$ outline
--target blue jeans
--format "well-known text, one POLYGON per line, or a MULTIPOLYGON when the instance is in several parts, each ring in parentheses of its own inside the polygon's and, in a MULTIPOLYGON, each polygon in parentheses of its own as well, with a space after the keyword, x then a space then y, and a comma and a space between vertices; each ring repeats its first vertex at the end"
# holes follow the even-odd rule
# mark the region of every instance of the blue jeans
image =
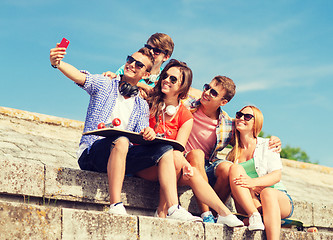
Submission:
MULTIPOLYGON (((130 145, 128 151, 126 159, 126 170, 125 174, 133 174, 140 171, 153 166, 157 165, 162 156, 168 151, 173 150, 172 146, 165 144, 157 143, 159 144, 139 145, 130 145)), ((115 142, 119 137, 110 137, 100 139, 94 142, 90 149, 86 149, 82 154, 78 161, 79 166, 82 170, 86 170, 98 172, 107 172, 107 166, 110 154, 115 142)))
POLYGON ((205 165, 205 169, 208 179, 209 184, 210 184, 213 188, 215 184, 217 179, 215 172, 218 165, 223 162, 230 162, 227 160, 217 160, 214 162, 210 162, 206 161, 205 165))

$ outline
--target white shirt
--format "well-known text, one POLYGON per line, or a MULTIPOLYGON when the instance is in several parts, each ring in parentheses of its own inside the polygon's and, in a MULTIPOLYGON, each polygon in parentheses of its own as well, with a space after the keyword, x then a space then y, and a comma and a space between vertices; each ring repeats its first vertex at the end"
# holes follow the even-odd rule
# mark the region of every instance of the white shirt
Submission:
POLYGON ((273 171, 282 169, 282 161, 281 161, 279 153, 277 153, 270 149, 268 149, 269 141, 269 139, 257 137, 257 144, 254 153, 254 158, 255 168, 257 173, 259 177, 263 176, 273 171))
POLYGON ((121 120, 121 124, 114 128, 122 129, 126 129, 128 125, 130 117, 132 113, 134 107, 135 97, 131 97, 127 99, 125 99, 120 93, 118 89, 118 95, 114 109, 110 117, 106 123, 111 123, 115 118, 119 118, 121 120))

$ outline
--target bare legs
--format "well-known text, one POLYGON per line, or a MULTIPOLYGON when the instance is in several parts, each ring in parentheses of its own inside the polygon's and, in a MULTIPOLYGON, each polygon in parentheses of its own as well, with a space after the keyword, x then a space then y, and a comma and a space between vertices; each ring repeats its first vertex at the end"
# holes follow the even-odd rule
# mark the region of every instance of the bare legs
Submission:
POLYGON ((181 185, 187 185, 191 187, 194 193, 198 200, 204 204, 207 204, 208 212, 209 210, 209 206, 216 211, 219 215, 224 216, 230 215, 231 213, 229 209, 225 206, 215 192, 208 183, 195 168, 193 168, 194 172, 193 176, 188 179, 184 179, 182 176, 178 183, 181 185))
POLYGON ((229 162, 224 161, 226 162, 221 162, 216 168, 215 173, 217 178, 216 182, 214 186, 214 189, 223 202, 225 203, 230 195, 231 191, 229 181, 229 171, 232 164, 233 163, 229 162))
POLYGON ((276 189, 270 188, 266 188, 260 193, 262 206, 264 223, 265 226, 267 239, 279 239, 281 226, 281 219, 287 217, 290 213, 291 209, 291 205, 289 199, 286 194, 276 189))
POLYGON ((110 202, 111 204, 120 202, 121 200, 121 192, 123 184, 125 173, 126 161, 126 157, 128 150, 129 143, 127 138, 122 137, 118 139, 117 139, 111 152, 109 158, 107 168, 107 173, 108 177, 109 187, 110 202))
POLYGON ((160 160, 158 165, 141 171, 136 174, 138 176, 147 180, 154 181, 159 181, 160 185, 160 203, 163 202, 163 204, 159 206, 159 210, 164 208, 164 204, 168 208, 174 205, 178 204, 177 184, 175 167, 173 155, 173 151, 170 150, 164 154, 160 160))
MULTIPOLYGON (((217 180, 214 186, 214 189, 217 194, 224 203, 226 202, 230 194, 231 190, 229 184, 229 170, 232 164, 231 162, 221 162, 216 168, 215 172, 217 180)), ((186 157, 186 158, 192 166, 196 168, 203 178, 204 180, 208 182, 207 173, 206 175, 205 166, 204 154, 202 150, 195 149, 197 150, 192 150, 186 157)), ((201 211, 205 212, 209 211, 209 207, 197 199, 198 205, 201 211)))
POLYGON ((271 188, 267 187, 262 190, 260 194, 261 201, 261 205, 257 198, 252 190, 236 185, 232 180, 240 175, 245 175, 246 173, 243 167, 235 163, 230 169, 230 180, 231 190, 234 198, 238 205, 244 210, 246 214, 250 216, 254 213, 259 211, 257 209, 261 206, 262 208, 263 216, 267 239, 279 239, 280 234, 281 222, 281 218, 287 217, 290 213, 291 209, 291 205, 289 199, 286 194, 276 189, 271 188))
MULTIPOLYGON (((196 168, 198 172, 203 178, 207 183, 208 181, 208 179, 205 171, 204 152, 201 150, 198 149, 190 151, 186 157, 187 161, 190 163, 192 167, 196 168)), ((210 210, 208 206, 200 201, 197 196, 197 202, 198 206, 202 213, 206 212, 210 210)))

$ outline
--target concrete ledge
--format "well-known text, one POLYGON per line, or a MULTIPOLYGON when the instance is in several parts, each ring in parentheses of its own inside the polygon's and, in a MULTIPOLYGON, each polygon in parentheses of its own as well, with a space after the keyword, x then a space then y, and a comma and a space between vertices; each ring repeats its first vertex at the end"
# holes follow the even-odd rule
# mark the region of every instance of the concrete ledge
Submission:
MULTIPOLYGON (((0 198, 8 200, 10 195, 23 196, 27 196, 58 200, 67 201, 66 207, 70 207, 71 203, 73 208, 76 208, 76 203, 81 203, 103 205, 108 206, 109 202, 108 197, 108 187, 106 174, 67 168, 58 168, 50 166, 44 166, 40 163, 32 162, 0 160, 0 164, 3 174, 0 175, 0 193, 4 194, 0 198)), ((124 183, 122 194, 122 199, 126 207, 136 211, 128 211, 132 213, 149 216, 155 211, 159 200, 159 187, 158 183, 146 181, 142 179, 133 177, 126 177, 124 183)), ((333 207, 331 204, 326 205, 295 201, 295 209, 293 218, 302 220, 305 225, 333 229, 332 211, 333 207)), ((199 213, 192 191, 186 187, 181 187, 179 191, 180 204, 191 212, 195 214, 199 213)))
POLYGON ((48 207, 36 206, 25 204, 20 204, 8 203, 0 202, 0 239, 61 239, 61 208, 52 208, 48 207))
MULTIPOLYGON (((124 216, 111 215, 106 212, 81 210, 30 205, 26 204, 17 204, 0 202, 0 233, 1 239, 78 239, 82 240, 87 239, 111 239, 115 240, 126 239, 162 240, 195 239, 209 240, 214 239, 234 240, 241 239, 259 240, 266 239, 264 232, 249 232, 246 227, 236 228, 231 228, 218 224, 191 223, 172 220, 149 217, 128 215, 124 216)), ((301 232, 288 229, 282 229, 280 239, 286 239, 295 240, 302 239, 306 240, 319 239, 333 239, 333 233, 324 232, 314 233, 301 232)))
POLYGON ((136 216, 118 216, 114 215, 112 217, 110 214, 101 212, 76 210, 70 209, 63 209, 62 234, 62 239, 116 239, 139 239, 138 234, 138 220, 136 216))
POLYGON ((0 177, 0 193, 7 193, 21 195, 41 197, 44 195, 44 165, 27 161, 26 162, 20 161, 0 159, 1 172, 0 177))
POLYGON ((84 123, 81 121, 67 119, 43 114, 30 112, 11 108, 3 107, 0 106, 0 114, 1 114, 21 119, 26 120, 37 122, 45 123, 54 125, 58 125, 66 127, 70 127, 79 129, 83 129, 84 123))

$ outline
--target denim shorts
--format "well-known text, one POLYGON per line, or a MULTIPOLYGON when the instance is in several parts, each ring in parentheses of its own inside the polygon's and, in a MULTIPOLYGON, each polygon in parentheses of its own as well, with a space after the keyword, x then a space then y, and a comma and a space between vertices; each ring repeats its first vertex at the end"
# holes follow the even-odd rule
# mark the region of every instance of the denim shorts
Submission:
MULTIPOLYGON (((162 156, 167 152, 174 149, 171 145, 158 143, 157 144, 141 145, 134 145, 130 144, 127 155, 126 160, 126 170, 125 174, 133 174, 140 171, 153 166, 157 165, 162 156)), ((114 143, 119 137, 109 137, 100 139, 94 142, 90 149, 86 149, 82 154, 78 161, 79 166, 82 170, 86 170, 107 173, 107 167, 108 161, 112 148, 113 150, 114 143)))
POLYGON ((213 188, 215 184, 217 179, 215 172, 218 165, 223 162, 231 162, 227 160, 222 160, 220 159, 213 162, 206 161, 205 165, 205 169, 208 179, 209 183, 213 188))

